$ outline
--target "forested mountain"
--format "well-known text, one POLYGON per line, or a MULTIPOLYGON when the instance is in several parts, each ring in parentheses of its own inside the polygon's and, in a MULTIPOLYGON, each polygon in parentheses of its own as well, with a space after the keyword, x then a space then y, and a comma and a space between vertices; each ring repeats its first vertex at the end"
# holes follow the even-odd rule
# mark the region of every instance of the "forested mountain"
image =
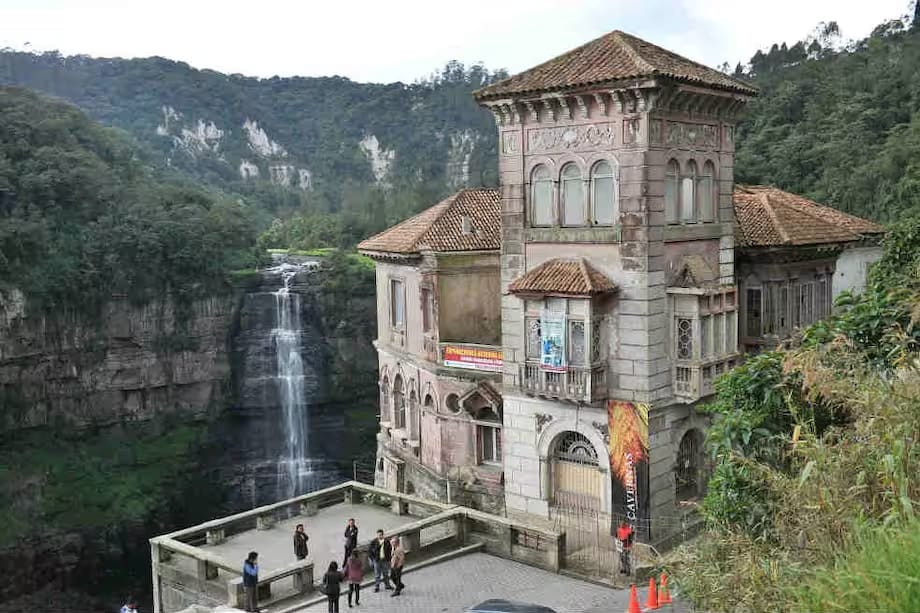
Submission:
POLYGON ((138 303, 169 294, 189 300, 220 288, 228 271, 256 265, 256 228, 252 207, 214 190, 156 177, 140 159, 146 154, 126 134, 101 126, 69 104, 54 101, 20 88, 0 87, 0 292, 13 288, 23 291, 31 305, 49 310, 92 311, 115 294, 126 294, 138 303))
POLYGON ((341 77, 259 79, 190 68, 187 64, 156 58, 128 60, 61 56, 55 53, 36 54, 0 51, 0 83, 23 86, 73 102, 102 123, 129 131, 138 141, 156 153, 158 162, 184 171, 198 181, 246 196, 267 211, 261 222, 299 210, 313 214, 348 212, 358 233, 383 227, 463 185, 496 184, 494 124, 490 114, 477 107, 468 93, 499 76, 477 66, 467 69, 453 62, 437 75, 414 84, 360 84, 341 77))
MULTIPOLYGON (((905 28, 903 20, 895 20, 878 26, 870 37, 838 52, 816 40, 773 46, 768 53, 757 52, 747 70, 737 69, 735 75, 750 78, 762 89, 759 98, 753 102, 739 130, 739 142, 736 158, 736 181, 754 183, 769 183, 832 205, 844 211, 882 221, 895 221, 909 210, 920 208, 920 27, 905 28)), ((832 23, 825 28, 825 38, 832 38, 837 26, 832 23)))
MULTIPOLYGON (((186 173, 193 179, 243 196, 257 212, 260 230, 279 218, 263 236, 262 246, 311 247, 348 245, 432 203, 461 185, 493 185, 497 182, 494 126, 490 115, 475 105, 469 92, 504 75, 478 66, 467 68, 452 62, 438 74, 414 84, 360 84, 341 77, 258 79, 203 70, 160 58, 126 60, 23 53, 0 51, 0 83, 20 85, 72 101, 102 123, 126 130, 152 153, 151 161, 186 173)), ((870 37, 842 48, 834 42, 837 27, 831 22, 818 37, 756 53, 744 68, 740 63, 734 74, 751 80, 762 89, 739 128, 735 178, 740 182, 771 184, 879 221, 891 221, 920 203, 920 34, 900 19, 880 25, 870 37)))

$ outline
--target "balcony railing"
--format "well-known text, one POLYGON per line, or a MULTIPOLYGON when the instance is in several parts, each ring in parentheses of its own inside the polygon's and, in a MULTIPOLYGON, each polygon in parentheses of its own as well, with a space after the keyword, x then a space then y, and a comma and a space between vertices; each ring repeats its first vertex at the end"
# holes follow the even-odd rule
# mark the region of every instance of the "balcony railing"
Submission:
POLYGON ((714 384, 716 379, 736 366, 738 362, 738 354, 731 354, 715 358, 711 358, 703 362, 689 361, 677 361, 673 369, 673 392, 675 396, 692 401, 711 395, 715 392, 714 384))
POLYGON ((607 393, 607 363, 600 364, 590 367, 568 366, 563 371, 544 370, 539 364, 527 363, 521 366, 520 379, 520 387, 525 393, 552 398, 571 400, 581 402, 591 402, 605 398, 607 393))

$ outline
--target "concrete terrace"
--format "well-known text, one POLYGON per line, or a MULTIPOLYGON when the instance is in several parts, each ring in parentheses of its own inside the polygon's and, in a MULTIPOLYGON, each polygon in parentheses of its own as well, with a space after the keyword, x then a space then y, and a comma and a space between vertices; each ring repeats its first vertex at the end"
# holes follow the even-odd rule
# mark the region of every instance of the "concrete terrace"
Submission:
POLYGON ((549 605, 561 613, 591 613, 625 610, 629 593, 559 574, 564 563, 565 535, 549 529, 455 505, 447 505, 354 482, 347 483, 151 539, 155 613, 175 613, 193 605, 208 607, 241 605, 241 566, 247 552, 254 550, 260 553, 260 607, 268 613, 325 611, 325 597, 314 589, 330 561, 342 562, 344 526, 348 518, 354 517, 359 528, 359 552, 367 570, 366 581, 372 580, 366 558, 367 545, 380 527, 390 536, 400 536, 407 551, 404 594, 397 598, 365 588, 361 604, 382 612, 460 612, 488 598, 504 598, 549 605), (293 554, 292 536, 295 524, 303 523, 310 538, 308 559, 297 562, 293 554))

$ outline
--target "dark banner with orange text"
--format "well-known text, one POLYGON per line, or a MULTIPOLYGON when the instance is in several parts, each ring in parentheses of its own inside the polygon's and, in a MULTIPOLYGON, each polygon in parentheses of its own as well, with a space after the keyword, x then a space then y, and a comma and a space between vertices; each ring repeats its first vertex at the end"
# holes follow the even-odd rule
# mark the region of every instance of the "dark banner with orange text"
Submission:
POLYGON ((609 401, 608 406, 609 457, 612 480, 612 505, 611 532, 615 535, 617 527, 624 518, 632 527, 637 538, 647 541, 650 537, 649 514, 650 503, 649 488, 649 408, 647 404, 619 401, 609 401))

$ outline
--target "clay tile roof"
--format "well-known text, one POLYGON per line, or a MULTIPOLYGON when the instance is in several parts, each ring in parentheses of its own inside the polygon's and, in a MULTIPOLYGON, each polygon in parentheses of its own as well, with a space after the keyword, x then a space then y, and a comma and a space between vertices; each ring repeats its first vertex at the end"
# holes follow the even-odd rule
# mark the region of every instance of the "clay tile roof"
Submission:
POLYGON ((758 90, 753 86, 621 31, 615 30, 600 37, 530 69, 475 91, 474 96, 480 100, 512 95, 581 87, 621 80, 661 76, 685 82, 756 96, 758 90))
POLYGON ((358 249, 362 252, 410 255, 428 251, 442 252, 499 250, 501 245, 501 216, 500 195, 497 189, 464 189, 420 213, 403 221, 392 227, 359 243, 358 249), (464 218, 468 227, 464 230, 464 218))
POLYGON ((529 271, 511 283, 508 288, 510 293, 519 293, 545 295, 563 295, 588 296, 616 291, 616 285, 606 276, 597 270, 582 258, 572 259, 559 258, 550 260, 529 271))
POLYGON ((790 246, 859 241, 867 235, 879 234, 884 231, 882 227, 872 222, 817 203, 804 197, 772 187, 736 185, 733 197, 734 212, 737 224, 736 245, 742 247, 790 246))

